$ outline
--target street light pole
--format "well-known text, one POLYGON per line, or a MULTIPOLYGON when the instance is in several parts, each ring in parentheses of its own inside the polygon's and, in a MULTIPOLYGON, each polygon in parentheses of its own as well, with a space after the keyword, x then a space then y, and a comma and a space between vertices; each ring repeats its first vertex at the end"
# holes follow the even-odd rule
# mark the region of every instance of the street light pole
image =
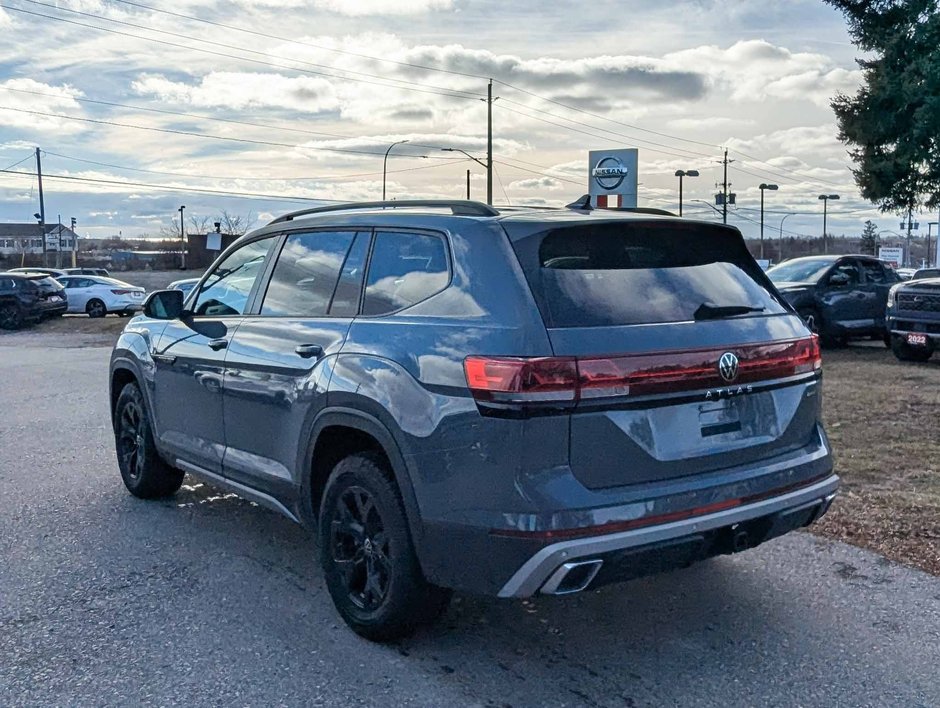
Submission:
POLYGON ((467 200, 471 200, 471 171, 467 168, 466 175, 466 196, 467 200))
POLYGON ((827 219, 827 206, 829 200, 839 200, 840 196, 838 194, 818 195, 818 199, 823 201, 824 205, 823 243, 824 253, 828 255, 827 219))
POLYGON ((385 201, 386 197, 386 186, 387 164, 387 160, 390 152, 395 146, 409 142, 409 140, 401 140, 391 144, 386 151, 383 160, 383 171, 382 194, 382 201, 385 201))
POLYGON ((796 214, 792 213, 787 213, 781 220, 779 228, 779 241, 778 239, 779 247, 779 252, 778 254, 779 258, 779 262, 783 262, 783 226, 786 219, 796 214))
POLYGON ((683 177, 698 177, 700 173, 696 170, 677 170, 674 175, 679 178, 679 199, 678 203, 679 207, 679 216, 683 216, 683 177))
POLYGON ((775 191, 779 189, 778 185, 774 184, 761 183, 759 187, 761 195, 760 218, 760 257, 762 261, 764 258, 764 198, 765 190, 775 191))
POLYGON ((186 246, 184 226, 184 215, 185 205, 181 205, 178 210, 180 214, 181 242, 182 247, 181 250, 181 270, 186 270, 186 246))
MULTIPOLYGON (((485 161, 475 157, 462 149, 456 148, 441 148, 441 151, 450 152, 458 152, 489 170, 489 165, 491 162, 491 158, 485 161)), ((467 199, 470 199, 470 172, 468 169, 467 174, 467 199)), ((489 194, 487 203, 492 204, 491 194, 489 194)))

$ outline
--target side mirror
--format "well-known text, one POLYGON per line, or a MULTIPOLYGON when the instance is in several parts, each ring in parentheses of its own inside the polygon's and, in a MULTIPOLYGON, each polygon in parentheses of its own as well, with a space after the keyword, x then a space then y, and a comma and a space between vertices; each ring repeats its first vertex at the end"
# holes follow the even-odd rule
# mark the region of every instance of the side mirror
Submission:
POLYGON ((829 277, 828 284, 834 287, 842 287, 846 286, 850 283, 850 279, 848 275, 844 273, 838 272, 833 274, 829 277))
POLYGON ((170 320, 180 318, 183 314, 184 293, 179 290, 171 289, 169 290, 161 290, 153 292, 145 301, 142 309, 144 314, 148 317, 160 320, 170 320))

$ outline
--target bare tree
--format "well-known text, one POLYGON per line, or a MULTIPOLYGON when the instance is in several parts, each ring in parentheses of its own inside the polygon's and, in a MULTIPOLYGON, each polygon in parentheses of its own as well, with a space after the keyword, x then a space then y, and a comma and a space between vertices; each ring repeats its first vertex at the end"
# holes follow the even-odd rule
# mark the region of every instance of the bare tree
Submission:
POLYGON ((229 213, 227 210, 222 210, 219 220, 221 225, 220 229, 223 234, 241 236, 245 234, 249 231, 256 220, 256 216, 249 210, 246 215, 229 213))
MULTIPOLYGON (((192 215, 187 219, 186 230, 186 235, 192 235, 199 234, 203 235, 214 229, 211 218, 207 216, 192 215)), ((180 240, 181 239, 179 218, 170 220, 170 221, 160 227, 159 234, 164 239, 180 240)))

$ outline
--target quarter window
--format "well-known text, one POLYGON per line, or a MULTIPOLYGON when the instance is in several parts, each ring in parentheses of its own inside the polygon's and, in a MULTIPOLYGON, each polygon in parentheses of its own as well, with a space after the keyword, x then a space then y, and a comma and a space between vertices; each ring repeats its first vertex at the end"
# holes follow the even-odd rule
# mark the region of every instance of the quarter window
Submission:
POLYGON ((315 317, 327 315, 337 282, 351 246, 357 234, 353 231, 322 231, 302 234, 292 234, 287 237, 276 264, 262 304, 261 314, 269 316, 286 316, 315 317))
POLYGON ((204 282, 196 299, 193 310, 196 315, 213 316, 228 316, 244 314, 247 308, 250 294, 257 278, 261 272, 268 252, 274 240, 274 236, 246 244, 228 256, 218 265, 204 282))
POLYGON ((441 237, 431 235, 402 232, 380 232, 376 234, 369 270, 363 306, 363 315, 379 315, 397 311, 415 304, 444 289, 448 282, 449 276, 446 247, 441 237))
POLYGON ((873 261, 862 261, 862 267, 865 273, 868 282, 880 284, 890 282, 887 274, 881 264, 873 261))

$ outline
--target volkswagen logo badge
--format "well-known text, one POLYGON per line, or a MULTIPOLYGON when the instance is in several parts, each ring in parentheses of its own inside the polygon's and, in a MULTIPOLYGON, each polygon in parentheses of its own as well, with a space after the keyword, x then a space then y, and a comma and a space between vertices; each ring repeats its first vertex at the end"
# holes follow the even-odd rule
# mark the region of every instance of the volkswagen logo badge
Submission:
POLYGON ((593 177, 598 186, 605 190, 610 191, 616 189, 621 186, 628 174, 628 170, 621 160, 612 156, 608 156, 599 160, 592 172, 593 177))
POLYGON ((731 352, 726 352, 720 356, 718 364, 718 371, 723 380, 730 383, 734 381, 737 376, 738 372, 739 361, 737 355, 731 352))

